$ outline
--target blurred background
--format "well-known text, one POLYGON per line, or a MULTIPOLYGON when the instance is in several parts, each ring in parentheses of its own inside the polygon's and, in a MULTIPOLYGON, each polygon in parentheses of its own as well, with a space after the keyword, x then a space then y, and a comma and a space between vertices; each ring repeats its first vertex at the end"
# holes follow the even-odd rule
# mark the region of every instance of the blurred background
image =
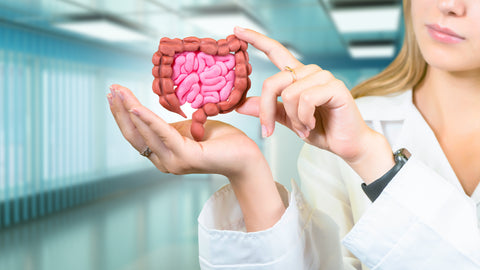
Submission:
MULTIPOLYGON (((163 109, 152 91, 151 59, 161 37, 182 38, 189 36, 224 38, 231 34, 235 25, 252 28, 281 42, 305 64, 316 64, 329 70, 350 88, 382 70, 393 58, 402 42, 403 32, 401 1, 394 0, 111 0, 1 0, 0 5, 0 269, 198 269, 197 217, 204 203, 214 191, 228 182, 223 177, 215 175, 174 176, 160 173, 123 139, 109 111, 107 99, 108 86, 115 83, 127 86, 139 97, 140 101, 168 121, 178 121, 180 117, 163 109)), ((233 113, 215 118, 235 125, 255 140, 266 156, 277 180, 290 188, 290 179, 297 179, 296 158, 303 144, 292 132, 278 125, 274 135, 267 139, 262 139, 258 120, 233 113)), ((250 61, 253 67, 251 96, 260 94, 263 81, 279 70, 253 47, 249 47, 250 61)))

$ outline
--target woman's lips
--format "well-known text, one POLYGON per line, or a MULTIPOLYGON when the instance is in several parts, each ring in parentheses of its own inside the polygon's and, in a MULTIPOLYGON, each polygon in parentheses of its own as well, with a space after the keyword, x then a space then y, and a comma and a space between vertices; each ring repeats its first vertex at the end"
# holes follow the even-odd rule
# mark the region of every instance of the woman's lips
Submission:
POLYGON ((440 42, 453 44, 454 43, 458 43, 466 39, 448 28, 445 28, 440 26, 436 24, 428 24, 426 25, 428 32, 432 38, 440 42))

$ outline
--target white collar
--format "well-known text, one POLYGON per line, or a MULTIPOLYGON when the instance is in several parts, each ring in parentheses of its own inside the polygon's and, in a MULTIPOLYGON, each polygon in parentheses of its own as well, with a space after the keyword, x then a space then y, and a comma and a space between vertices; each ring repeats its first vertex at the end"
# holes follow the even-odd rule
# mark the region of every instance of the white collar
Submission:
POLYGON ((384 96, 369 96, 356 99, 356 102, 364 120, 367 121, 394 121, 403 120, 406 118, 407 114, 406 108, 412 104, 412 91, 408 90, 400 93, 397 93, 384 96))

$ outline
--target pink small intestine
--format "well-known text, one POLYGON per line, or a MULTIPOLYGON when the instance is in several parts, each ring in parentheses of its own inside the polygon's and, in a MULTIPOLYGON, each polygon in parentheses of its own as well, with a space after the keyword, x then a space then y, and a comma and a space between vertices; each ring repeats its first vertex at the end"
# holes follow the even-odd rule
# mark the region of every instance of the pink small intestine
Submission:
POLYGON ((208 103, 216 103, 227 100, 233 88, 235 79, 234 66, 235 68, 235 58, 233 54, 229 54, 224 56, 215 56, 209 55, 203 52, 184 52, 175 55, 174 62, 172 67, 173 71, 172 78, 176 87, 176 94, 181 105, 185 104, 186 102, 191 103, 191 107, 197 109, 208 103))

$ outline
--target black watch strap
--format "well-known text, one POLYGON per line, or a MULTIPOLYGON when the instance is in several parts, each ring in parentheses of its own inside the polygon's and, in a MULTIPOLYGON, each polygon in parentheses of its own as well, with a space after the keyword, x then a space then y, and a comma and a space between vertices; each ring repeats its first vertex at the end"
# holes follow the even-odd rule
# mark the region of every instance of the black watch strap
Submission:
POLYGON ((396 151, 393 155, 394 155, 395 165, 388 172, 378 179, 368 185, 362 183, 361 187, 366 194, 369 199, 373 202, 377 199, 388 184, 394 177, 407 161, 410 157, 410 153, 404 148, 403 148, 396 151))

